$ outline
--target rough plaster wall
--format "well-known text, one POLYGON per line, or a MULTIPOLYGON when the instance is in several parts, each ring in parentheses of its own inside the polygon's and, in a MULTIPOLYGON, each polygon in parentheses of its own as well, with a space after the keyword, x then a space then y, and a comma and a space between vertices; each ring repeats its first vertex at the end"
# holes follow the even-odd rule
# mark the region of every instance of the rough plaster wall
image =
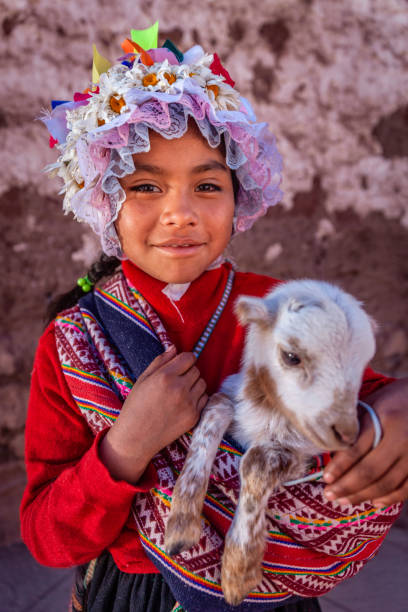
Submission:
POLYGON ((42 313, 50 296, 71 286, 98 251, 93 235, 61 214, 57 181, 46 178, 40 170, 55 159, 55 152, 47 148, 47 131, 34 119, 52 98, 67 99, 90 83, 92 41, 102 54, 113 59, 120 54, 120 42, 132 27, 145 27, 159 17, 162 40, 169 37, 184 50, 196 42, 219 52, 241 92, 254 103, 259 119, 271 122, 285 161, 284 206, 271 212, 252 232, 235 240, 232 252, 241 266, 280 277, 310 275, 336 280, 365 300, 381 325, 377 366, 400 375, 408 370, 408 339, 404 308, 408 277, 406 238, 408 223, 408 98, 408 3, 404 0, 270 0, 262 3, 245 0, 205 1, 194 9, 191 0, 153 0, 147 5, 129 0, 75 0, 63 3, 52 0, 0 0, 1 53, 0 156, 1 253, 3 278, 8 277, 2 296, 2 319, 0 359, 1 406, 0 421, 0 542, 18 537, 16 510, 24 480, 22 465, 24 420, 31 364, 36 342, 43 326, 42 313))

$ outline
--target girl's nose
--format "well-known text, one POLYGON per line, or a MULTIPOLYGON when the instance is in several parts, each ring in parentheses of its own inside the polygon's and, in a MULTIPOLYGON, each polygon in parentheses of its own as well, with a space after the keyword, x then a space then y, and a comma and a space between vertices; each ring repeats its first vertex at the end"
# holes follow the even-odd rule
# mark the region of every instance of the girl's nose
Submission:
POLYGON ((178 227, 182 227, 196 224, 198 220, 198 216, 196 211, 194 208, 194 203, 191 196, 188 194, 177 192, 167 195, 164 207, 161 216, 161 222, 165 225, 173 225, 178 227))

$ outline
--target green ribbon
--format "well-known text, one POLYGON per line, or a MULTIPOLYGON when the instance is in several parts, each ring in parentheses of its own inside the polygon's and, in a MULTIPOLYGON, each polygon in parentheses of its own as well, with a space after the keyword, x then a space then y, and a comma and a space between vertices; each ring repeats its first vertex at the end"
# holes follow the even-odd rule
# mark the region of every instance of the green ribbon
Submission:
POLYGON ((131 40, 141 46, 145 50, 157 48, 158 44, 158 31, 159 23, 157 20, 153 25, 143 30, 139 30, 131 29, 131 40))

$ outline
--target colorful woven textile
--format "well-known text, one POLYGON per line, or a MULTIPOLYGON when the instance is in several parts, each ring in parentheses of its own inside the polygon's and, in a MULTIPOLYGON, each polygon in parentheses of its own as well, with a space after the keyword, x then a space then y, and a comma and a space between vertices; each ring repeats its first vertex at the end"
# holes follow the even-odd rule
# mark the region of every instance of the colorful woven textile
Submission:
MULTIPOLYGON (((205 503, 202 535, 199 544, 171 559, 163 552, 163 541, 166 517, 169 511, 173 486, 184 461, 190 436, 186 434, 154 457, 152 461, 157 472, 157 486, 148 493, 137 494, 134 501, 133 513, 143 546, 168 583, 175 597, 188 612, 200 612, 205 609, 223 612, 265 611, 290 600, 293 596, 310 597, 322 595, 344 579, 353 575, 376 553, 388 530, 399 514, 400 506, 396 505, 377 511, 367 503, 346 507, 327 501, 323 495, 323 483, 313 482, 282 488, 269 501, 268 514, 269 532, 264 560, 262 581, 240 606, 233 608, 225 604, 220 585, 220 565, 224 536, 230 524, 239 495, 239 464, 241 452, 231 440, 223 440, 217 454, 205 503)), ((95 434, 110 425, 118 415, 122 404, 134 381, 147 366, 169 343, 164 329, 157 316, 134 288, 129 288, 121 272, 101 288, 83 298, 78 306, 62 313, 57 319, 55 328, 57 347, 63 370, 75 401, 95 434)), ((316 470, 327 461, 327 457, 318 457, 315 461, 316 470)))

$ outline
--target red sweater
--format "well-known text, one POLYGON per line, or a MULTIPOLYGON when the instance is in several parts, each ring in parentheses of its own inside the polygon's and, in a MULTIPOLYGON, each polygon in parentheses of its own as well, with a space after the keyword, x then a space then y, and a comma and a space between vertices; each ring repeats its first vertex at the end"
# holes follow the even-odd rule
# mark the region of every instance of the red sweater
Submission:
MULTIPOLYGON (((96 557, 105 549, 109 550, 119 568, 127 573, 149 573, 157 571, 142 549, 130 512, 133 497, 136 492, 149 490, 155 483, 155 469, 150 465, 137 486, 113 479, 98 455, 99 442, 106 430, 94 438, 85 420, 74 402, 61 369, 55 343, 54 325, 52 322, 41 337, 34 362, 26 430, 26 461, 28 481, 21 505, 22 537, 35 558, 46 566, 67 567, 87 562, 96 557)), ((162 292, 165 284, 149 276, 128 262, 124 262, 123 269, 132 284, 140 290, 159 315, 178 351, 191 351, 220 301, 228 275, 229 264, 205 273, 191 285, 185 295, 174 305, 162 292)), ((239 369, 245 331, 237 323, 232 307, 239 294, 262 296, 278 281, 265 276, 237 272, 231 295, 223 313, 197 364, 207 384, 209 394, 215 392, 224 378, 239 369)), ((389 380, 367 368, 365 375, 361 395, 366 396, 389 380)))

